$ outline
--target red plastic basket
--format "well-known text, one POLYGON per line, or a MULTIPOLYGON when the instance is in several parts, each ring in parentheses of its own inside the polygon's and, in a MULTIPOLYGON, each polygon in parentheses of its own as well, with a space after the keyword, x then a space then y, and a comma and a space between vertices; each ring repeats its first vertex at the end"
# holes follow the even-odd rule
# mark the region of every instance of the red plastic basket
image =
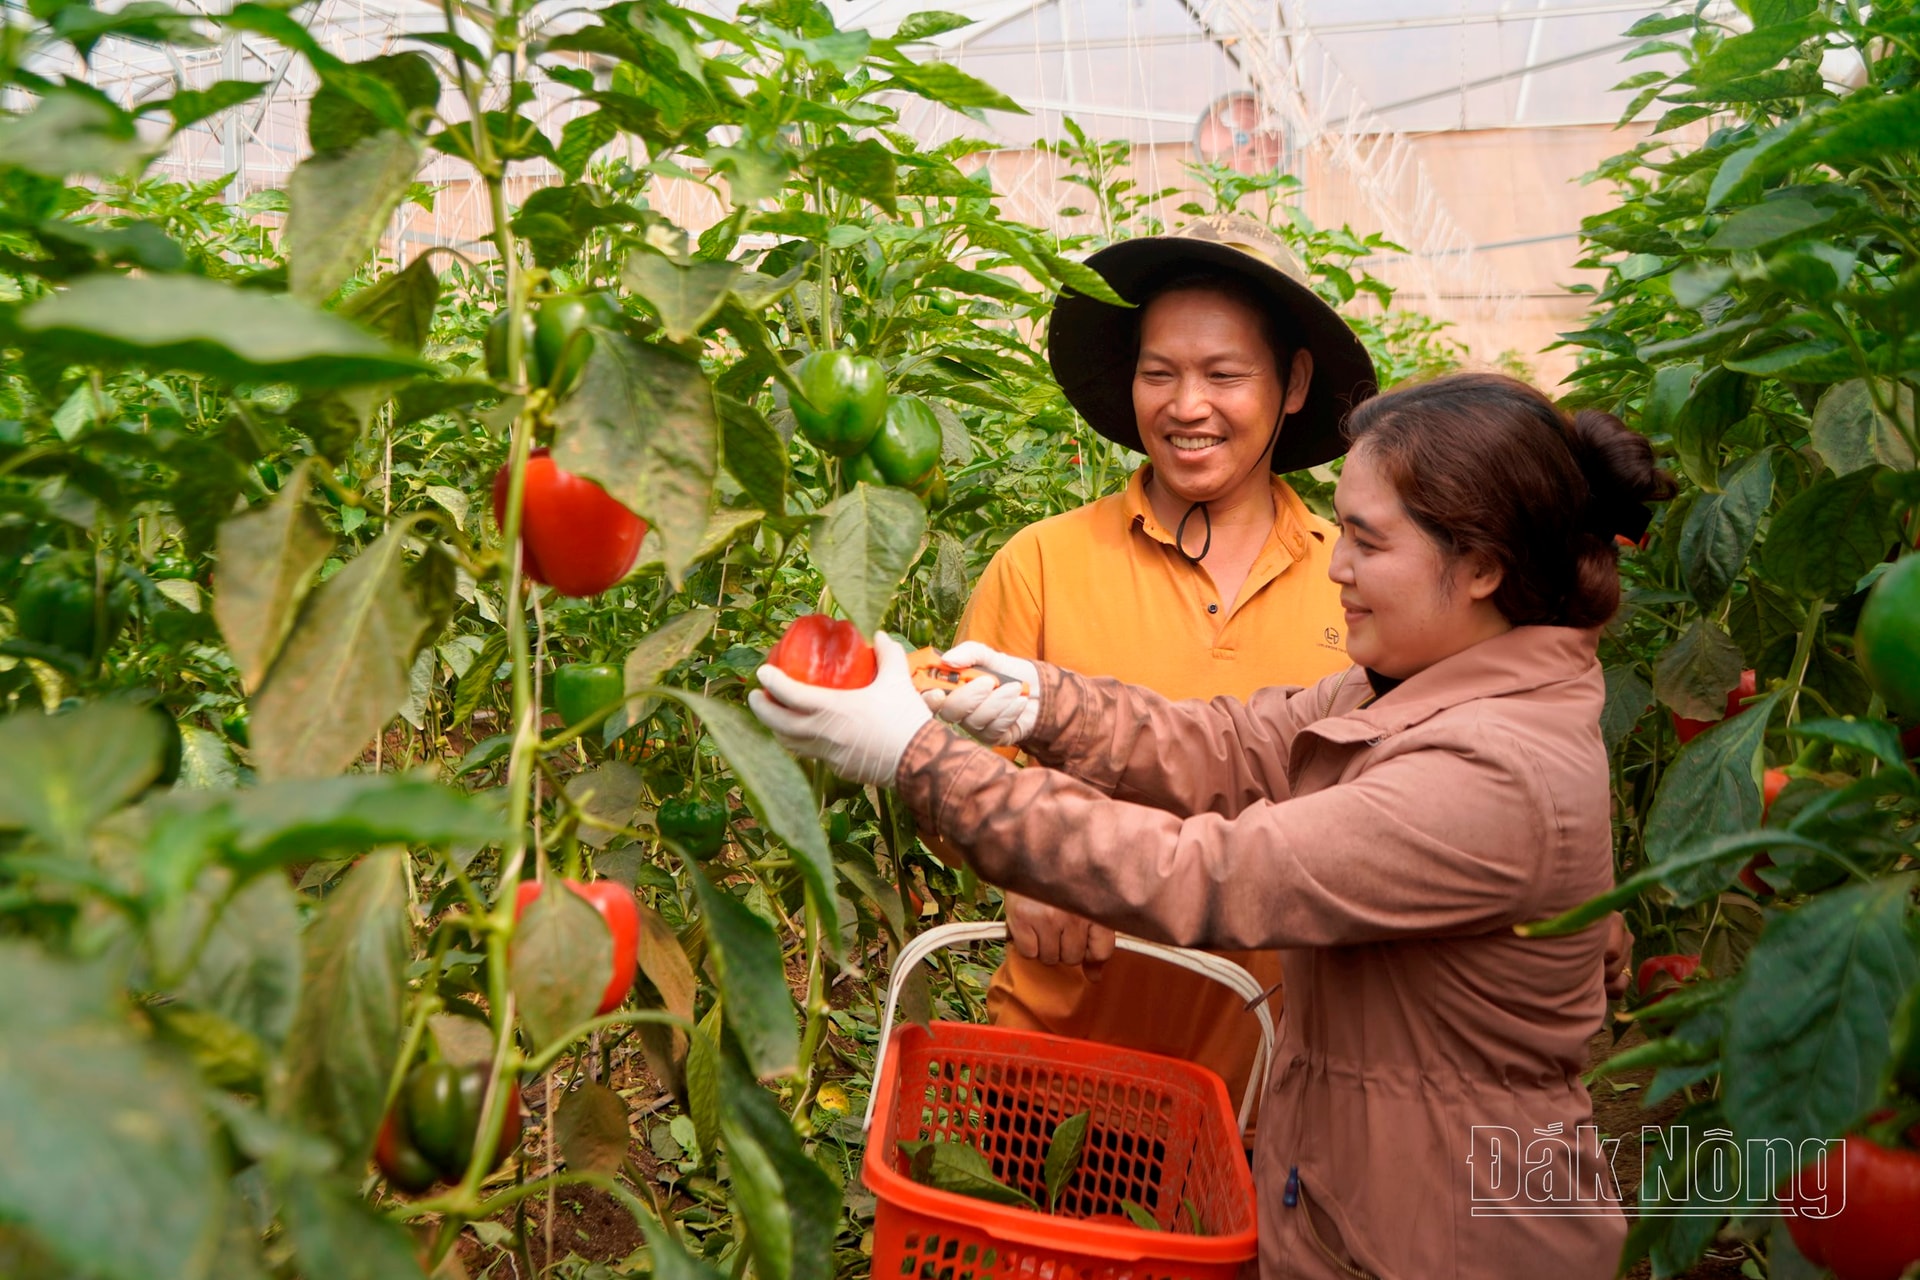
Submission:
POLYGON ((1182 1060, 1051 1035, 941 1022, 893 1030, 880 1069, 862 1178, 877 1200, 872 1270, 873 1280, 1232 1280, 1256 1254, 1255 1203, 1239 1126, 1220 1077, 1182 1060), (1059 1122, 1083 1110, 1091 1113, 1082 1162, 1053 1214, 995 1204, 913 1182, 905 1173, 899 1143, 934 1138, 971 1143, 992 1163, 997 1177, 1044 1203, 1043 1164, 1051 1135, 1059 1122), (1151 1214, 1162 1231, 1133 1226, 1121 1202, 1131 1201, 1151 1214))

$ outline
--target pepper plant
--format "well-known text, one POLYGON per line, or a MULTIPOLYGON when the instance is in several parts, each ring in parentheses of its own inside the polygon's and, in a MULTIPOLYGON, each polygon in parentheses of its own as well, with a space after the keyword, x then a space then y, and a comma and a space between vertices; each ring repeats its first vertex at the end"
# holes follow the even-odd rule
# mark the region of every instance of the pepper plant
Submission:
MULTIPOLYGON (((1863 608, 1920 531, 1914 392, 1920 369, 1920 93, 1920 21, 1911 5, 1752 0, 1724 18, 1707 11, 1642 19, 1639 52, 1676 54, 1681 70, 1636 74, 1631 117, 1656 100, 1666 108, 1649 137, 1593 175, 1616 186, 1620 202, 1586 221, 1587 264, 1607 270, 1587 328, 1563 337, 1585 351, 1571 399, 1619 412, 1646 434, 1683 484, 1642 545, 1625 549, 1626 605, 1603 640, 1621 879, 1617 891, 1551 927, 1568 928, 1625 905, 1639 937, 1640 957, 1699 964, 1636 1013, 1651 1037, 1607 1068, 1656 1067, 1647 1105, 1685 1096, 1675 1126, 1695 1143, 1650 1147, 1639 1201, 1666 1211, 1641 1217, 1623 1262, 1650 1255, 1656 1276, 1690 1267, 1724 1227, 1775 1274, 1807 1274, 1775 1212, 1774 1189, 1829 1138, 1878 1144, 1920 1169, 1905 1128, 1920 1114, 1920 1078, 1895 1069, 1916 1048, 1920 945, 1914 874, 1920 798, 1914 721, 1888 712, 1894 686, 1865 678, 1894 632, 1920 636, 1920 614, 1909 590, 1878 639, 1861 625, 1863 608), (1703 143, 1677 143, 1675 129, 1711 125, 1703 143)), ((1863 1219, 1832 1225, 1883 1246, 1885 1227, 1866 1220, 1894 1185, 1867 1175, 1844 1191, 1863 1219)))

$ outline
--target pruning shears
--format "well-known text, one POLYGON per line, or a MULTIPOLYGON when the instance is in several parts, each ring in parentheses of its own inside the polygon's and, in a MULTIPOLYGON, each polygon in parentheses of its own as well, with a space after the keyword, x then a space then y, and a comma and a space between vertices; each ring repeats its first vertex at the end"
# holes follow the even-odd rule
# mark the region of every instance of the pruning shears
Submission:
POLYGON ((937 689, 953 690, 968 680, 983 676, 994 678, 1000 685, 1016 684, 1023 695, 1032 693, 1026 683, 1016 677, 981 666, 956 666, 946 662, 942 652, 929 646, 914 651, 908 656, 909 668, 914 687, 921 691, 937 689))

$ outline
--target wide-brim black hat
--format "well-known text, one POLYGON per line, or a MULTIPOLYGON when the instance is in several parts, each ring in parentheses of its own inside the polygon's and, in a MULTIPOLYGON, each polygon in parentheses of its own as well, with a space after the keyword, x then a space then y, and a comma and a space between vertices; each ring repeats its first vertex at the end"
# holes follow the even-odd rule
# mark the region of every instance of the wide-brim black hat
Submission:
MULTIPOLYGON (((1085 260, 1121 297, 1136 305, 1172 280, 1208 268, 1242 279, 1269 298, 1285 336, 1313 354, 1313 373, 1308 396, 1300 411, 1288 416, 1276 441, 1271 461, 1274 472, 1294 471, 1329 462, 1347 451, 1341 425, 1351 408, 1377 392, 1377 374, 1364 344, 1332 307, 1314 292, 1297 257, 1276 234, 1250 217, 1227 215, 1197 220, 1173 234, 1121 240, 1085 260)), ((1068 289, 1057 298, 1049 329, 1049 362, 1070 402, 1099 434, 1130 449, 1144 451, 1133 408, 1132 391, 1140 310, 1108 304, 1068 289)))

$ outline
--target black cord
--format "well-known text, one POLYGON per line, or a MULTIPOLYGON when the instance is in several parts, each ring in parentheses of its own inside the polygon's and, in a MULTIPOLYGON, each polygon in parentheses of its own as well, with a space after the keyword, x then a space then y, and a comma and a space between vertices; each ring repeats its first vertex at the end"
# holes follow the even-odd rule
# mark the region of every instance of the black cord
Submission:
POLYGON ((1210 550, 1213 531, 1210 514, 1206 501, 1192 503, 1176 528, 1176 549, 1193 563, 1202 562, 1210 550), (1202 548, 1197 554, 1187 552, 1184 545, 1184 532, 1188 521, 1196 510, 1202 514, 1205 525, 1205 537, 1202 548))

